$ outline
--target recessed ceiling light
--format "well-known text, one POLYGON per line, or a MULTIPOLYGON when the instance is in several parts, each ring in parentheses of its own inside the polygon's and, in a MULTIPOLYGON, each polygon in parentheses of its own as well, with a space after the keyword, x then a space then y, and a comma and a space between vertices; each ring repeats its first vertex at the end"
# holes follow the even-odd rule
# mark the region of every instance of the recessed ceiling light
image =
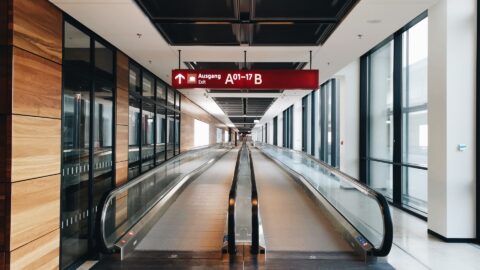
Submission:
POLYGON ((373 24, 377 24, 382 22, 382 20, 378 19, 369 19, 371 20, 367 20, 367 23, 373 24))

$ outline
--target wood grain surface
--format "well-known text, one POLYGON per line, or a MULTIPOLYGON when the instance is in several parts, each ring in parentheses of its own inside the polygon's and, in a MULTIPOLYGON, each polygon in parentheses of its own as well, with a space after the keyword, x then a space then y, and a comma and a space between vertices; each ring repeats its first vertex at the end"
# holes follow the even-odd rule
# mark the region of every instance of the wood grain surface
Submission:
POLYGON ((58 269, 59 267, 59 260, 60 230, 56 230, 50 233, 11 252, 10 255, 10 269, 58 269))
POLYGON ((13 104, 12 109, 14 114, 18 114, 54 118, 61 119, 62 69, 60 65, 20 49, 14 47, 13 52, 13 90, 12 88, 13 104))
POLYGON ((61 128, 60 130, 61 121, 57 119, 51 119, 16 115, 12 115, 12 148, 11 181, 16 181, 29 179, 58 174, 60 173, 60 160, 61 128))
POLYGON ((60 64, 62 63, 62 29, 63 19, 61 11, 46 0, 17 0, 13 2, 13 45, 60 64))
POLYGON ((60 212, 60 175, 55 175, 46 177, 13 183, 11 194, 11 217, 10 250, 13 250, 19 247, 37 239, 59 228, 60 212))

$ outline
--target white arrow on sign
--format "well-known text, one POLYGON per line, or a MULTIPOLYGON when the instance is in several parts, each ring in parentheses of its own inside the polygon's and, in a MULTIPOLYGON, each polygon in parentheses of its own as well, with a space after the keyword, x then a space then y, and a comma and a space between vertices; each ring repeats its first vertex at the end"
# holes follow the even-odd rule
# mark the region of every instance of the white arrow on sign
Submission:
POLYGON ((178 83, 180 84, 183 82, 181 81, 185 79, 185 76, 184 76, 180 73, 176 75, 175 78, 177 81, 178 79, 178 83))

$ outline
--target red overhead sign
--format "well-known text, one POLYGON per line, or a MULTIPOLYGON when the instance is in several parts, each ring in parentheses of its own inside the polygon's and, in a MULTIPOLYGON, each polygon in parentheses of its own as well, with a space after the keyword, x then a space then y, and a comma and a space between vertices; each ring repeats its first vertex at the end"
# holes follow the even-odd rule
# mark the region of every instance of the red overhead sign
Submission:
POLYGON ((172 86, 178 89, 195 88, 218 89, 308 89, 317 89, 319 85, 319 74, 318 70, 172 70, 172 86))

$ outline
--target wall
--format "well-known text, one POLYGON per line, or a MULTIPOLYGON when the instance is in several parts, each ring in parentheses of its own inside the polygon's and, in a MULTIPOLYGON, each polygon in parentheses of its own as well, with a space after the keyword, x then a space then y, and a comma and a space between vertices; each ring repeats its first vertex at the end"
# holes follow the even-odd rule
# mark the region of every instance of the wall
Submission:
POLYGON ((428 207, 429 211, 428 226, 430 230, 446 238, 472 238, 476 237, 475 226, 475 215, 476 203, 475 184, 476 180, 475 167, 476 158, 475 154, 476 142, 475 112, 476 106, 475 102, 476 88, 475 84, 476 34, 476 9, 477 1, 471 0, 452 1, 441 0, 429 10, 428 105, 429 140, 428 155, 428 207), (467 144, 467 149, 463 153, 457 150, 458 144, 467 144))
POLYGON ((359 175, 359 61, 358 59, 345 67, 334 75, 339 86, 340 100, 340 107, 339 111, 340 115, 339 119, 340 123, 339 127, 340 137, 340 170, 357 179, 359 175))
POLYGON ((129 60, 127 56, 121 52, 117 52, 117 78, 116 101, 116 154, 115 158, 116 174, 116 186, 119 186, 127 182, 128 178, 128 136, 129 128, 128 130, 129 120, 129 96, 128 92, 129 80, 129 60))
POLYGON ((295 150, 302 151, 302 117, 303 119, 302 112, 302 100, 301 98, 293 104, 293 149, 295 150))
MULTIPOLYGON (((194 120, 196 119, 203 122, 209 124, 210 128, 209 134, 210 138, 210 144, 216 144, 216 129, 220 128, 224 131, 229 129, 224 124, 187 98, 182 93, 181 98, 181 119, 180 132, 181 136, 180 141, 181 146, 180 147, 181 151, 187 151, 194 147, 194 120)), ((223 131, 222 139, 225 140, 223 131)), ((232 135, 232 141, 234 144, 234 138, 232 135)))
POLYGON ((0 269, 43 268, 58 268, 59 260, 60 184, 61 127, 62 43, 62 13, 46 0, 34 0, 10 1, 0 3, 0 28, 1 64, 0 89, 2 104, 0 104, 0 184, 1 209, 0 214, 0 252, 0 269))

